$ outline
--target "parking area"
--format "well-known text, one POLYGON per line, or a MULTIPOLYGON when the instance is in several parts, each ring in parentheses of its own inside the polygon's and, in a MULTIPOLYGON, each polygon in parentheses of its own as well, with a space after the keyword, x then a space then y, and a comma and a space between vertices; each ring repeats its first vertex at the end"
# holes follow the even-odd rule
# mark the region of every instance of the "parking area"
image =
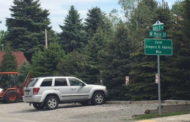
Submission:
POLYGON ((28 106, 30 105, 25 103, 21 102, 20 103, 6 104, 4 104, 0 103, 0 122, 64 122, 109 122, 122 122, 131 121, 132 116, 136 114, 141 114, 147 109, 155 109, 157 106, 157 104, 107 104, 96 106, 83 106, 79 104, 63 104, 59 105, 58 109, 49 111, 45 110, 39 111, 34 109, 33 106, 28 106))

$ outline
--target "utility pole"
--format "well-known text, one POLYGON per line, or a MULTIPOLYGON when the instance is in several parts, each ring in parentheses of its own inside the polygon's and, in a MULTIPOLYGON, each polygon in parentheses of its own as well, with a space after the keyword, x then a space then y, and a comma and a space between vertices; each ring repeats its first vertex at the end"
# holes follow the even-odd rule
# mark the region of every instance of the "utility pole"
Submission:
POLYGON ((47 29, 45 29, 45 49, 48 49, 48 42, 47 33, 47 29))

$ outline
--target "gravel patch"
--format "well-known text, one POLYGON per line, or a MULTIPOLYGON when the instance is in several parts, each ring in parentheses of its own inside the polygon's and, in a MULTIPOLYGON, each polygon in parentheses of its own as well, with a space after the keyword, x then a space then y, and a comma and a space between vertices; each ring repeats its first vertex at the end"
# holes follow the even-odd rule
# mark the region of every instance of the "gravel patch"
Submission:
POLYGON ((107 104, 96 106, 82 106, 79 104, 63 104, 59 105, 58 109, 49 111, 45 110, 39 111, 34 109, 33 106, 29 106, 28 104, 24 103, 20 102, 22 103, 6 104, 1 104, 0 102, 0 122, 12 122, 14 119, 14 122, 66 122, 122 122, 131 121, 133 115, 139 114, 143 114, 146 109, 156 109, 158 105, 158 104, 154 103, 150 104, 107 104))

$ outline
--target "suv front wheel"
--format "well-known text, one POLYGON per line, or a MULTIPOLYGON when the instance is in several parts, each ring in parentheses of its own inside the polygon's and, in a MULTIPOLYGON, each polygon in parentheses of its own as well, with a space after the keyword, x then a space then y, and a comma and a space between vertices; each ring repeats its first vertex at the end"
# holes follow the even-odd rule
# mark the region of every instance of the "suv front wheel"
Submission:
POLYGON ((92 103, 95 105, 100 105, 104 103, 105 101, 105 96, 103 92, 95 92, 92 98, 92 103))
POLYGON ((47 109, 52 110, 57 108, 58 104, 58 100, 56 96, 47 96, 46 100, 45 101, 45 105, 47 109))

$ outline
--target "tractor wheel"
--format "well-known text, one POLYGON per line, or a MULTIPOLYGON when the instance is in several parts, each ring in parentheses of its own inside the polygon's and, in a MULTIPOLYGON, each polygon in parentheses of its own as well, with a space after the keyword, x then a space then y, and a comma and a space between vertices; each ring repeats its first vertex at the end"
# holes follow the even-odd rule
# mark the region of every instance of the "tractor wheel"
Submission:
POLYGON ((19 97, 18 93, 14 91, 9 91, 5 94, 4 101, 7 103, 14 103, 18 101, 18 97, 19 97))

